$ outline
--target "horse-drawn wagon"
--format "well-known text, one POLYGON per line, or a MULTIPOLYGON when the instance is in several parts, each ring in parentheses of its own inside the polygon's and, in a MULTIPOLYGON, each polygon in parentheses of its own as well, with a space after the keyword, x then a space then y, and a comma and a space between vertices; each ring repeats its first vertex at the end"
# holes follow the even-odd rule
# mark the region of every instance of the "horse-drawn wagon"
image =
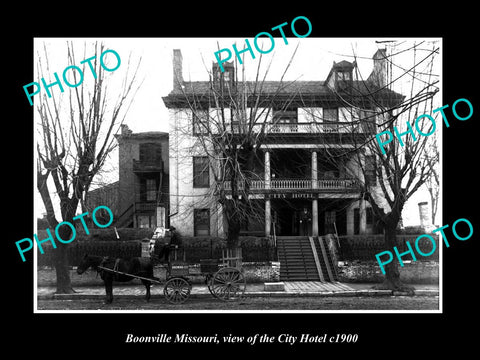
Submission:
POLYGON ((165 265, 166 273, 166 281, 164 287, 164 296, 169 302, 177 304, 183 303, 190 296, 192 285, 190 278, 196 275, 200 275, 204 277, 206 286, 213 297, 225 301, 235 301, 244 295, 246 284, 245 278, 241 268, 241 248, 232 250, 228 249, 223 249, 221 259, 200 259, 200 268, 195 264, 189 263, 183 260, 178 260, 177 253, 178 249, 173 248, 173 256, 169 259, 165 265))
POLYGON ((164 286, 163 293, 168 302, 175 304, 180 304, 186 301, 191 295, 192 285, 191 277, 200 275, 204 277, 205 284, 213 297, 225 301, 234 301, 245 295, 246 283, 241 264, 241 248, 222 250, 222 257, 218 259, 212 258, 200 260, 200 265, 186 262, 184 250, 183 256, 179 256, 179 249, 178 245, 164 244, 160 251, 152 251, 150 258, 133 258, 125 259, 86 255, 77 269, 78 274, 83 273, 87 268, 91 267, 99 272, 105 284, 107 302, 113 302, 112 287, 113 281, 129 281, 135 279, 140 279, 146 288, 146 300, 150 300, 150 287, 152 283, 164 286), (153 274, 154 264, 163 267, 166 274, 164 283, 153 274))

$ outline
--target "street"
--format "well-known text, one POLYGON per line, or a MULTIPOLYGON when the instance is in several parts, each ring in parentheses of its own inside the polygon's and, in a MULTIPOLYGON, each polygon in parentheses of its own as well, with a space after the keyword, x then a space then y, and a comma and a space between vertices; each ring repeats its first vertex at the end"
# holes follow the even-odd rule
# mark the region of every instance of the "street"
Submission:
POLYGON ((148 303, 142 298, 116 298, 112 304, 103 304, 103 298, 70 300, 38 300, 38 310, 156 310, 160 311, 169 310, 285 310, 335 310, 339 311, 346 310, 439 310, 439 296, 388 296, 366 297, 353 296, 355 297, 256 297, 246 298, 237 302, 225 302, 212 298, 192 298, 179 305, 170 304, 162 298, 154 298, 148 303))

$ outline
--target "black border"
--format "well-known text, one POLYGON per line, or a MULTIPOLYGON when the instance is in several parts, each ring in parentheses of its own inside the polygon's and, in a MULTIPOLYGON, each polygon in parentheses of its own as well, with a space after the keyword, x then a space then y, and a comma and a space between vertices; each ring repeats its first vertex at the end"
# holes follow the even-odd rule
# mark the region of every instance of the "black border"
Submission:
MULTIPOLYGON (((473 40, 475 5, 431 5, 422 10, 418 5, 397 4, 391 8, 362 4, 355 8, 343 3, 331 9, 318 2, 295 9, 289 4, 277 3, 265 11, 238 3, 229 8, 224 4, 199 4, 196 10, 185 2, 173 9, 161 4, 143 4, 133 8, 111 3, 103 8, 90 4, 77 5, 68 10, 65 4, 58 9, 42 4, 43 10, 27 8, 4 31, 8 52, 2 58, 4 72, 8 79, 3 92, 6 115, 3 124, 4 208, 8 210, 4 214, 6 234, 2 252, 6 265, 2 282, 4 286, 3 297, 8 300, 4 306, 5 316, 12 314, 6 344, 19 351, 24 344, 34 351, 63 355, 55 350, 59 344, 69 347, 72 354, 86 345, 97 352, 114 353, 125 348, 124 339, 126 333, 150 334, 183 332, 202 335, 231 333, 246 336, 256 333, 280 334, 323 333, 358 333, 361 340, 354 345, 322 347, 318 345, 292 346, 273 346, 228 345, 226 355, 239 347, 248 352, 264 349, 284 353, 313 350, 318 354, 341 354, 345 351, 362 352, 374 356, 401 353, 406 356, 423 352, 431 354, 460 345, 463 353, 474 345, 475 327, 469 329, 470 319, 475 312, 475 290, 478 216, 472 206, 478 197, 477 186, 475 141, 477 125, 478 91, 474 92, 477 67, 476 44, 473 40), (444 248, 444 314, 150 314, 33 314, 33 259, 27 257, 27 263, 21 263, 14 242, 33 233, 33 178, 32 174, 33 140, 33 111, 26 101, 22 86, 33 80, 33 37, 106 37, 181 37, 185 36, 218 37, 242 36, 249 39, 260 32, 300 15, 308 17, 313 25, 312 37, 443 37, 443 104, 451 104, 459 98, 468 98, 474 106, 474 117, 464 122, 452 120, 450 129, 444 128, 444 188, 443 225, 464 217, 471 221, 475 229, 474 236, 466 242, 452 240, 450 248, 444 248)), ((129 348, 139 353, 154 351, 162 354, 166 348, 144 344, 129 348)), ((209 356, 221 356, 219 345, 209 356)), ((185 345, 186 351, 194 349, 194 345, 185 345)))

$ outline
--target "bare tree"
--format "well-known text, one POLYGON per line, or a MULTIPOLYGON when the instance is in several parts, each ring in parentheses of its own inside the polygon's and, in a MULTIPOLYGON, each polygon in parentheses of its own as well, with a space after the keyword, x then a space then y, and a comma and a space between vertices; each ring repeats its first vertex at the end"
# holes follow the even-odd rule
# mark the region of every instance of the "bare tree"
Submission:
MULTIPOLYGON (((376 120, 378 134, 387 130, 395 137, 388 144, 380 146, 374 135, 368 137, 363 141, 356 141, 351 157, 355 165, 351 175, 356 176, 361 188, 361 201, 368 201, 384 230, 385 250, 392 250, 396 244, 396 234, 405 203, 421 186, 432 179, 438 180, 435 170, 439 160, 439 154, 433 131, 439 127, 422 114, 433 115, 435 96, 438 92, 438 76, 433 71, 436 56, 439 50, 435 42, 431 48, 424 41, 413 45, 395 44, 391 45, 391 53, 384 56, 383 80, 372 78, 359 81, 348 96, 344 93, 336 93, 357 120, 351 123, 352 131, 372 119, 376 120), (411 87, 407 94, 400 98, 394 90, 406 83, 411 87), (397 60, 399 53, 404 57, 409 54, 410 65, 405 67, 397 60), (409 127, 415 131, 414 135, 406 133, 409 127), (358 116, 364 109, 368 109, 365 116, 358 116), (394 126, 401 136, 397 139, 394 126), (419 134, 418 130, 430 136, 425 136, 419 134)), ((385 281, 379 288, 398 289, 411 289, 401 282, 397 262, 392 260, 385 268, 385 281)), ((337 162, 339 157, 333 154, 330 161, 337 162)), ((387 142, 384 136, 381 141, 387 142)))
MULTIPOLYGON (((115 99, 111 95, 108 86, 108 75, 100 64, 99 55, 103 53, 105 46, 97 42, 92 47, 84 46, 84 56, 93 49, 96 58, 91 63, 97 75, 88 85, 86 81, 81 85, 69 90, 67 100, 53 97, 49 99, 44 95, 37 107, 39 117, 37 151, 38 155, 37 168, 37 188, 40 193, 45 207, 50 228, 55 228, 59 223, 55 214, 53 194, 57 195, 60 206, 61 220, 73 223, 79 204, 83 204, 87 192, 95 175, 101 171, 105 161, 116 145, 113 136, 124 119, 139 87, 134 87, 140 62, 130 74, 130 58, 127 65, 129 69, 115 99), (50 189, 52 183, 48 180, 53 181, 54 189, 50 189)), ((68 269, 67 244, 57 242, 57 247, 54 252, 54 264, 56 269, 57 293, 73 293, 68 269)), ((45 58, 45 63, 38 61, 38 76, 43 78, 45 74, 51 74, 48 58, 48 52, 44 44, 44 54, 38 58, 45 58)), ((67 46, 67 56, 69 65, 78 65, 73 45, 71 41, 67 46)), ((62 239, 70 239, 72 231, 69 226, 61 226, 58 233, 62 239)), ((74 71, 74 83, 78 85, 77 73, 74 71)), ((86 65, 84 62, 82 70, 84 74, 86 65)))
MULTIPOLYGON (((281 80, 273 84, 265 80, 271 65, 271 61, 263 73, 261 69, 262 56, 259 57, 254 81, 247 81, 244 64, 239 68, 231 63, 224 64, 225 71, 223 74, 215 65, 209 73, 209 89, 199 89, 193 81, 181 88, 186 107, 193 115, 193 126, 178 126, 174 131, 177 135, 195 139, 191 146, 191 150, 186 152, 189 156, 193 153, 202 153, 209 159, 204 163, 205 171, 209 168, 214 180, 209 193, 205 198, 219 206, 227 224, 227 245, 231 248, 237 248, 241 225, 254 216, 263 217, 264 209, 258 202, 252 201, 252 183, 263 176, 259 170, 263 163, 262 153, 267 127, 273 125, 265 120, 271 116, 274 104, 280 94, 285 95, 285 90, 294 82, 282 81, 296 53, 296 48, 281 76, 281 80)), ((295 95, 289 94, 284 103, 289 101, 295 95)))

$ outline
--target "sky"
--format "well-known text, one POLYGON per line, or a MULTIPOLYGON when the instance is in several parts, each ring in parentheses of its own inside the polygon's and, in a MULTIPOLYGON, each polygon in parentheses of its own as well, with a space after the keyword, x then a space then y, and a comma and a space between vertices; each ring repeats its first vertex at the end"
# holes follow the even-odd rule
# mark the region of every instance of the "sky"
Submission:
MULTIPOLYGON (((229 48, 233 53, 232 44, 236 43, 240 49, 245 39, 231 38, 200 38, 196 39, 186 38, 103 38, 99 39, 87 38, 68 39, 64 38, 35 38, 35 55, 44 56, 42 47, 45 43, 52 73, 56 71, 59 75, 68 64, 66 53, 66 41, 72 41, 80 46, 79 54, 84 43, 96 40, 103 41, 107 48, 115 50, 121 57, 122 63, 118 70, 111 73, 111 80, 121 79, 126 69, 129 53, 136 60, 141 57, 141 65, 139 77, 144 79, 142 85, 128 114, 126 123, 134 132, 151 131, 168 131, 167 111, 161 98, 171 91, 173 82, 172 61, 173 48, 182 50, 184 79, 195 81, 208 80, 207 69, 211 69, 212 62, 216 60, 214 54, 217 49, 229 48), (37 48, 42 51, 37 55, 37 48)), ((365 57, 357 60, 360 69, 367 77, 372 67, 371 57, 378 47, 374 39, 350 39, 288 38, 288 45, 280 38, 275 38, 275 47, 271 53, 263 55, 262 62, 264 69, 271 60, 272 64, 267 79, 273 80, 279 78, 298 44, 298 48, 294 60, 285 77, 288 80, 325 80, 334 61, 352 60, 352 52, 355 51, 359 57, 365 57)), ((244 61, 247 69, 252 75, 258 65, 259 55, 254 49, 256 58, 252 59, 247 52, 244 61)), ((76 55, 78 63, 84 59, 80 56, 76 55)), ((265 47, 270 46, 269 40, 265 47)), ((86 59, 92 54, 87 53, 86 59)), ((65 96, 58 92, 58 96, 65 96)))
MULTIPOLYGON (((218 49, 229 48, 233 54, 232 44, 236 43, 241 50, 246 39, 242 38, 55 38, 34 38, 34 64, 41 60, 44 65, 46 56, 49 62, 49 71, 45 77, 57 72, 59 76, 68 65, 66 43, 71 41, 74 45, 76 53, 76 65, 93 54, 83 50, 84 44, 96 41, 103 41, 107 49, 114 49, 121 57, 121 66, 107 76, 112 96, 127 73, 129 56, 133 65, 141 58, 138 78, 143 81, 123 122, 134 132, 159 131, 168 132, 168 112, 161 98, 169 94, 173 86, 173 72, 172 63, 173 49, 180 49, 183 56, 183 76, 185 80, 199 81, 208 80, 208 71, 216 60, 214 54, 218 49)), ((267 80, 278 80, 296 50, 295 56, 284 78, 286 80, 325 80, 334 62, 356 60, 359 71, 364 78, 368 77, 373 67, 372 57, 378 48, 383 48, 388 40, 416 42, 424 39, 356 38, 287 38, 288 44, 281 38, 275 38, 275 45, 273 51, 263 55, 260 68, 265 70, 271 61, 267 80)), ((112 182, 118 180, 118 173, 115 169, 118 163, 117 152, 114 152, 108 162, 106 174, 100 179, 104 182, 112 182)), ((249 53, 245 53, 244 61, 248 77, 254 75, 260 60, 259 54, 253 47, 256 58, 252 59, 249 53)), ((67 103, 68 97, 66 91, 61 93, 56 86, 51 89, 56 100, 67 103)), ((35 190, 35 208, 38 218, 44 212, 43 203, 35 190)), ((261 38, 264 43, 264 49, 271 48, 270 40, 261 38)), ((88 77, 92 75, 86 72, 84 82, 79 86, 88 86, 88 77)), ((38 75, 35 68, 35 78, 31 81, 38 81, 38 75)), ((254 39, 249 39, 252 44, 254 39)), ((39 98, 38 94, 34 100, 39 98)))

